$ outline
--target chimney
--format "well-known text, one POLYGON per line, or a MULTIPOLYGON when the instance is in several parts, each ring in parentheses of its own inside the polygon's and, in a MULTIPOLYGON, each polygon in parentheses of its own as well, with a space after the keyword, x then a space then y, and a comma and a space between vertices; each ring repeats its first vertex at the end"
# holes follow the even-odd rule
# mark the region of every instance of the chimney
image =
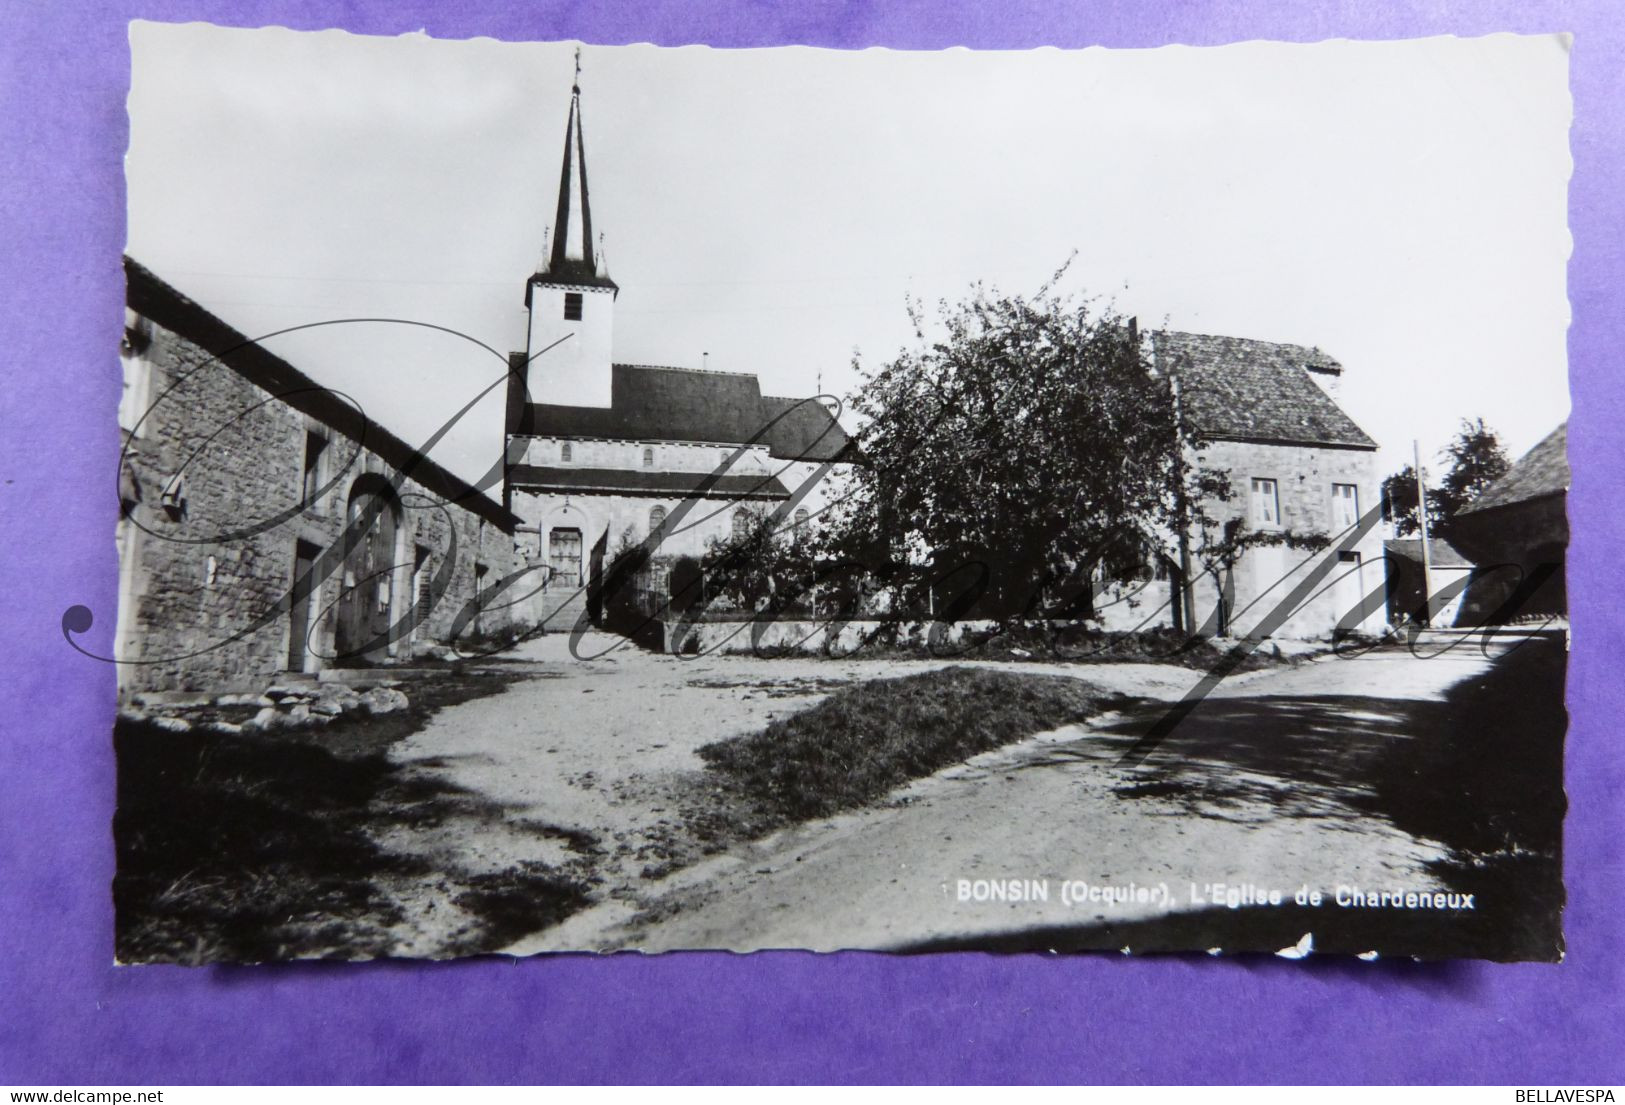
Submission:
POLYGON ((1342 370, 1341 366, 1328 359, 1326 360, 1306 363, 1304 367, 1310 378, 1331 398, 1335 400, 1340 396, 1342 370))

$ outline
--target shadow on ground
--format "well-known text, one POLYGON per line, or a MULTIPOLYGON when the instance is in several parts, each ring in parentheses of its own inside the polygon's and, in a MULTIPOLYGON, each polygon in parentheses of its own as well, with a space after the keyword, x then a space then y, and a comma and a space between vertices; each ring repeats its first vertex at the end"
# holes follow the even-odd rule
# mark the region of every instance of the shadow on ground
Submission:
MULTIPOLYGON (((1408 957, 1554 961, 1562 957, 1561 824, 1567 806, 1562 784, 1566 652, 1558 641, 1531 640, 1498 660, 1487 674, 1454 686, 1443 702, 1352 696, 1209 698, 1200 703, 1115 790, 1123 801, 1153 797, 1173 806, 1167 816, 1260 821, 1283 817, 1346 821, 1355 832, 1376 817, 1413 836, 1440 842, 1450 853, 1433 871, 1452 892, 1475 895, 1472 912, 1295 907, 1208 910, 1125 924, 1067 926, 921 944, 904 952, 967 949, 1015 951, 1131 950, 1151 953, 1205 948, 1273 953, 1313 931, 1317 951, 1408 957)), ((1166 705, 1147 704, 1127 711, 1105 729, 1106 739, 1059 746, 1027 768, 1080 759, 1116 764, 1166 712, 1166 705)))
POLYGON ((118 805, 113 824, 119 864, 113 886, 116 952, 120 962, 261 962, 297 958, 371 958, 393 954, 403 918, 398 889, 430 886, 472 917, 470 930, 449 953, 464 954, 502 947, 521 933, 556 922, 587 903, 587 887, 573 874, 533 865, 501 876, 456 876, 431 857, 385 850, 377 841, 392 829, 428 827, 456 818, 493 821, 507 812, 480 796, 388 760, 388 746, 421 726, 438 708, 501 691, 508 679, 478 676, 443 680, 415 691, 411 711, 351 722, 304 734, 235 735, 199 730, 177 734, 146 721, 119 720, 113 733, 118 765, 118 805))

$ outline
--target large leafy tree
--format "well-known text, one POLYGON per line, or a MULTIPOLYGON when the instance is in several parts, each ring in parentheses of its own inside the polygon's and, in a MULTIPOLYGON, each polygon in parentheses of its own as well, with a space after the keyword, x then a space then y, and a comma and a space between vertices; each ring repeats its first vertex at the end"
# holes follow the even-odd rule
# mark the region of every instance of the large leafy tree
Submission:
MULTIPOLYGON (((986 569, 986 583, 1007 615, 1031 609, 1036 587, 1080 573, 1127 542, 1162 543, 1183 498, 1175 492, 1186 475, 1177 443, 1185 441, 1167 380, 1152 372, 1127 320, 1085 298, 1061 296, 1046 288, 1034 296, 1006 295, 977 286, 961 303, 941 303, 933 323, 912 305, 917 343, 874 370, 855 364, 864 381, 850 402, 863 424, 857 440, 865 460, 829 526, 841 553, 871 566, 930 563, 938 573, 968 565, 986 569)), ((1188 501, 1201 502, 1203 491, 1193 488, 1188 501)))
MULTIPOLYGON (((1496 433, 1480 418, 1462 420, 1456 435, 1440 454, 1440 459, 1449 466, 1439 486, 1426 489, 1430 526, 1433 533, 1448 540, 1455 516, 1509 470, 1512 463, 1496 433)), ((1386 479, 1382 487, 1385 517, 1394 523, 1399 536, 1418 533, 1420 528, 1418 483, 1414 466, 1409 465, 1386 479)))

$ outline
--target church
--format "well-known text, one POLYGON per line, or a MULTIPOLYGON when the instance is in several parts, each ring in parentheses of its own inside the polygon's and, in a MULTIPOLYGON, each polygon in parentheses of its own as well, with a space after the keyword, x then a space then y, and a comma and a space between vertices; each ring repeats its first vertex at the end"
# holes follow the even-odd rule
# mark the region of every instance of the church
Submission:
POLYGON ((511 354, 507 399, 504 506, 520 519, 518 540, 525 559, 546 569, 537 620, 553 631, 572 628, 586 607, 588 587, 619 549, 654 539, 649 588, 669 595, 669 574, 678 557, 702 557, 710 545, 744 532, 766 516, 781 530, 815 526, 820 512, 837 496, 856 451, 823 399, 764 395, 756 375, 687 367, 617 363, 614 359, 614 311, 621 290, 607 270, 600 241, 594 234, 578 71, 567 116, 556 208, 544 263, 526 282, 527 350, 511 354))

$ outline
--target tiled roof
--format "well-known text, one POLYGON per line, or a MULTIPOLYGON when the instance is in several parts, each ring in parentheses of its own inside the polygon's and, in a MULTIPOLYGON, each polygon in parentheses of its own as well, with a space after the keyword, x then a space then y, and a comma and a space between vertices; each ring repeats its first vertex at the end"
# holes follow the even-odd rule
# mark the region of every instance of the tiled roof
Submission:
POLYGON ((1479 497, 1459 512, 1463 514, 1507 506, 1565 492, 1570 484, 1570 470, 1566 455, 1566 421, 1518 460, 1504 476, 1493 484, 1479 497))
POLYGON ((541 436, 741 444, 766 430, 763 440, 776 458, 819 461, 844 459, 851 442, 834 418, 818 403, 762 395, 756 375, 653 366, 617 364, 612 367, 611 407, 595 408, 535 403, 527 407, 515 432, 541 436))
POLYGON ((693 497, 734 499, 784 499, 790 493, 775 477, 767 475, 724 474, 702 493, 697 490, 709 473, 700 473, 549 466, 519 465, 510 470, 508 479, 510 487, 555 492, 632 494, 676 498, 693 497))
MULTIPOLYGON (((1447 542, 1436 537, 1431 537, 1429 542, 1430 564, 1434 567, 1446 568, 1471 567, 1472 563, 1447 542)), ((1395 556, 1420 564, 1421 560, 1421 538, 1388 539, 1384 543, 1385 551, 1395 556)))
POLYGON ((1376 444, 1309 375, 1310 366, 1332 375, 1343 371, 1336 361, 1319 350, 1295 345, 1221 336, 1161 331, 1153 335, 1155 363, 1159 371, 1176 373, 1180 381, 1183 410, 1191 425, 1210 438, 1318 445, 1331 445, 1375 449, 1376 444))

